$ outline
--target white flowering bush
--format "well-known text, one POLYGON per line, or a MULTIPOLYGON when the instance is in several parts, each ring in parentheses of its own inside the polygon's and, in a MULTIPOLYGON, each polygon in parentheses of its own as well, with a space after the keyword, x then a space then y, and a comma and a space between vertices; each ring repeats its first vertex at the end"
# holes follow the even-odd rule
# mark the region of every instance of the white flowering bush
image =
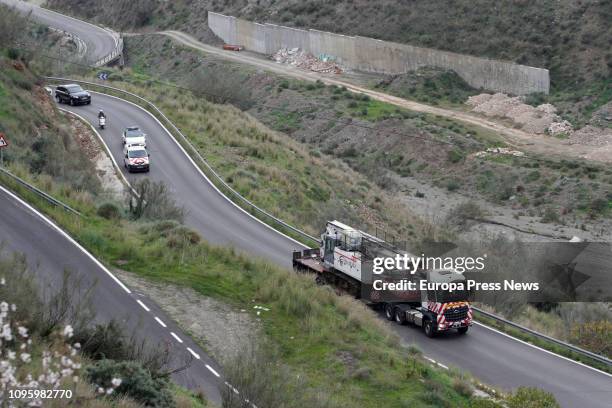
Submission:
MULTIPOLYGON (((77 357, 80 345, 77 343, 69 344, 74 330, 70 325, 65 326, 62 332, 54 341, 53 351, 46 349, 42 350, 42 357, 33 363, 33 353, 41 353, 40 348, 32 339, 25 324, 13 318, 18 306, 10 304, 0 299, 0 400, 6 401, 9 407, 26 404, 30 406, 41 406, 43 401, 40 393, 27 394, 26 398, 14 398, 14 394, 10 396, 10 390, 56 390, 65 385, 64 380, 68 378, 72 382, 78 382, 78 374, 81 367, 77 357)), ((0 286, 6 286, 5 278, 0 278, 0 286)))
MULTIPOLYGON (((71 342, 74 332, 72 325, 65 325, 57 332, 50 335, 43 342, 40 337, 32 336, 27 327, 27 322, 18 320, 17 307, 14 303, 10 304, 0 299, 0 401, 4 401, 4 406, 10 407, 27 406, 42 406, 46 398, 70 398, 75 387, 78 382, 81 366, 79 353, 81 346, 78 342, 71 342), (59 390, 55 394, 52 390, 59 390)), ((121 383, 121 379, 115 377, 108 388, 104 389, 104 394, 111 394, 121 383)), ((6 289, 6 279, 2 277, 0 281, 0 289, 6 289)))

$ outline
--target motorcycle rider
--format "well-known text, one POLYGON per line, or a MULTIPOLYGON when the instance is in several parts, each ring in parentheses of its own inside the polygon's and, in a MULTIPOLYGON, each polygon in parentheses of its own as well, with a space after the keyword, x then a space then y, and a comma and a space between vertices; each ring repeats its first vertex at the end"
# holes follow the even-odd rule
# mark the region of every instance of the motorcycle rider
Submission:
POLYGON ((99 125, 101 129, 103 129, 105 128, 106 116, 102 109, 100 109, 98 115, 99 125))

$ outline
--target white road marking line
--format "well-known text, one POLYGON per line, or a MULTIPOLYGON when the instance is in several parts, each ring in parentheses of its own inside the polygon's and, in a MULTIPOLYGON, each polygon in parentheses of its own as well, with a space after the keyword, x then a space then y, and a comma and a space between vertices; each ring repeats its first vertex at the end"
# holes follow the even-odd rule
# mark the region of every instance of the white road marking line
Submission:
POLYGON ((136 300, 137 302, 145 311, 150 312, 150 309, 140 300, 136 300))
POLYGON ((229 383, 226 380, 225 385, 228 386, 235 394, 239 394, 239 391, 229 383))
POLYGON ((220 374, 211 367, 211 366, 207 364, 205 365, 207 369, 213 373, 216 377, 220 378, 220 374))
POLYGON ((36 209, 4 187, 0 186, 0 189, 10 196, 39 217, 64 237, 72 244, 93 261, 96 265, 116 282, 123 290, 129 294, 132 292, 97 259, 62 229, 36 209))
POLYGON ((196 353, 189 347, 187 347, 187 349, 195 358, 199 360, 200 358, 200 356, 196 353))
POLYGON ((561 355, 524 341, 505 333, 476 321, 474 323, 489 330, 493 331, 506 337, 521 343, 528 346, 544 352, 557 357, 576 364, 612 378, 612 374, 603 371, 583 363, 561 355))
POLYGON ((155 316, 155 320, 163 327, 165 328, 167 327, 166 325, 159 317, 155 316))
POLYGON ((170 333, 172 336, 173 337, 180 343, 184 343, 183 342, 174 332, 170 332, 170 333))
POLYGON ((424 358, 433 364, 445 369, 449 370, 448 366, 445 365, 433 359, 426 356, 424 356, 424 358))

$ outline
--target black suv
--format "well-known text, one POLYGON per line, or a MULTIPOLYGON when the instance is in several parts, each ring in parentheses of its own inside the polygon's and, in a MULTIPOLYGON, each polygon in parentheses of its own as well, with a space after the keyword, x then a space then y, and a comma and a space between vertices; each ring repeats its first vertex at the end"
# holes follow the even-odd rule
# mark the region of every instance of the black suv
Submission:
POLYGON ((80 85, 74 84, 67 84, 67 85, 56 86, 55 97, 58 103, 68 103, 73 106, 83 104, 91 104, 91 95, 86 91, 82 89, 80 85))

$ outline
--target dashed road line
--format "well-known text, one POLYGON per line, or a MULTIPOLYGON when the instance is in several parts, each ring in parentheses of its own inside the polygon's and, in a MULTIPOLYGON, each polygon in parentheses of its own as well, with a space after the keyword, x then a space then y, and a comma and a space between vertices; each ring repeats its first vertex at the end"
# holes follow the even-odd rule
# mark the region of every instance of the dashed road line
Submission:
POLYGON ((239 391, 229 383, 226 380, 225 385, 228 386, 235 394, 239 394, 239 391))
POLYGON ((175 338, 179 343, 183 343, 183 340, 178 337, 174 332, 170 332, 171 336, 175 338))
POLYGON ((145 311, 150 312, 150 309, 140 300, 136 300, 137 302, 145 311))
POLYGON ((200 358, 199 354, 195 353, 190 347, 187 347, 187 349, 196 359, 200 360, 200 358))
POLYGON ((220 378, 220 374, 209 365, 207 364, 205 364, 206 368, 211 372, 217 377, 220 378))
POLYGON ((154 317, 157 322, 163 327, 165 328, 168 326, 158 317, 156 316, 154 317))

